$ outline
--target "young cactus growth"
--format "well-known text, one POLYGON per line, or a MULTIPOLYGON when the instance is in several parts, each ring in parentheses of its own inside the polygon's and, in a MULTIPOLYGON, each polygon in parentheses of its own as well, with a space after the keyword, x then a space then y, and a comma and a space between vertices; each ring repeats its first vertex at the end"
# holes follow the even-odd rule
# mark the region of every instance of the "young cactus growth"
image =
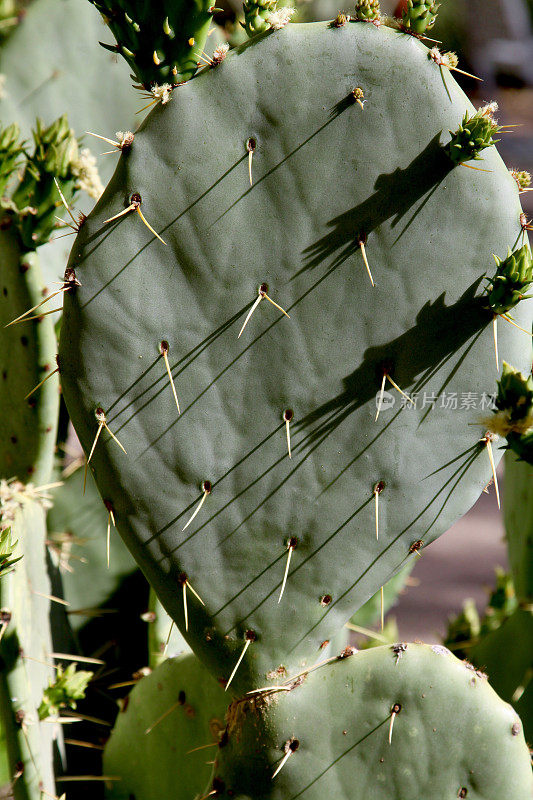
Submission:
POLYGON ((20 139, 20 131, 19 126, 15 123, 13 123, 5 128, 0 130, 0 198, 4 197, 7 186, 21 162, 24 150, 24 146, 20 139))
POLYGON ((508 446, 523 460, 533 465, 533 378, 530 374, 527 378, 520 372, 504 362, 502 376, 498 384, 498 392, 495 403, 496 407, 495 413, 489 418, 484 421, 490 431, 500 436, 507 438, 508 446))
POLYGON ((63 709, 76 709, 78 699, 83 699, 89 682, 93 676, 93 672, 78 670, 75 663, 71 663, 65 670, 59 665, 53 678, 49 678, 49 684, 43 693, 43 698, 38 710, 38 716, 41 721, 53 716, 58 716, 63 709))
POLYGON ((379 0, 356 0, 354 18, 359 21, 370 21, 377 22, 381 19, 380 4, 379 0))
POLYGON ((17 26, 23 13, 22 3, 17 0, 0 0, 0 41, 6 36, 10 34, 13 29, 17 26))
POLYGON ((525 293, 533 281, 533 260, 529 244, 524 244, 521 248, 513 252, 509 251, 508 256, 504 259, 500 259, 496 255, 497 271, 494 277, 489 281, 488 302, 491 310, 498 315, 505 315, 526 297, 525 293))
POLYGON ((41 120, 37 120, 34 132, 34 153, 28 157, 23 175, 10 200, 3 204, 6 209, 14 214, 22 245, 26 250, 30 251, 49 241, 51 235, 57 224, 58 207, 62 201, 58 188, 68 203, 72 200, 78 188, 85 190, 92 198, 98 198, 103 190, 93 158, 87 149, 79 150, 78 142, 68 122, 65 114, 46 128, 41 120))
POLYGON ((101 13, 116 40, 117 45, 102 45, 108 49, 123 56, 131 68, 140 85, 149 91, 155 86, 167 84, 173 86, 192 78, 198 67, 198 57, 204 47, 215 7, 210 0, 200 0, 192 3, 185 0, 166 0, 156 3, 139 0, 89 0, 101 13))
POLYGON ((406 8, 402 12, 402 25, 403 29, 418 36, 422 36, 434 26, 436 19, 438 9, 440 4, 434 0, 408 0, 406 8))
POLYGON ((447 147, 447 152, 454 164, 463 164, 468 161, 481 159, 480 152, 496 144, 499 140, 493 138, 501 129, 493 115, 498 110, 497 103, 491 102, 477 111, 474 115, 465 114, 461 125, 456 132, 450 131, 452 138, 447 147))
POLYGON ((530 172, 523 170, 519 170, 514 168, 510 170, 510 174, 516 182, 519 190, 519 193, 523 193, 528 191, 532 191, 531 186, 532 178, 530 172))
POLYGON ((242 24, 247 34, 250 38, 260 33, 264 33, 270 29, 269 17, 276 11, 277 0, 244 0, 243 6, 244 14, 244 22, 242 24))

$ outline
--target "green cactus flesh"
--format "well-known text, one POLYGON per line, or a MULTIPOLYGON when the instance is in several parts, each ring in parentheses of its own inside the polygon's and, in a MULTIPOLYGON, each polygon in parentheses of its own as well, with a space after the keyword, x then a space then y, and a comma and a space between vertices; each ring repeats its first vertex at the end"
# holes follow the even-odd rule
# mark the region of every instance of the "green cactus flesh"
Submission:
MULTIPOLYGON (((53 651, 49 617, 51 585, 47 569, 45 512, 40 502, 24 495, 24 488, 20 486, 20 508, 14 512, 11 527, 13 539, 18 540, 19 552, 24 554, 12 573, 0 579, 0 600, 2 627, 0 683, 0 720, 6 736, 10 778, 16 800, 42 800, 42 790, 55 796, 52 757, 55 726, 40 721, 39 709, 50 680, 55 680, 55 672, 50 665, 53 651)), ((6 487, 4 487, 4 508, 0 510, 0 526, 6 525, 6 487)))
POLYGON ((56 368, 57 347, 52 316, 46 316, 4 328, 8 323, 42 301, 44 286, 37 253, 24 253, 13 229, 0 230, 0 378, 2 386, 0 396, 0 438, 3 444, 0 453, 0 477, 7 479, 16 476, 23 482, 30 481, 40 483, 47 482, 51 470, 59 404, 58 381, 57 375, 50 378, 34 393, 27 397, 30 392, 56 368))
MULTIPOLYGON (((151 112, 74 245, 70 261, 83 285, 66 296, 60 347, 62 386, 69 412, 87 455, 98 431, 97 407, 127 453, 102 429, 91 460, 100 492, 112 501, 118 530, 192 648, 226 682, 245 647, 247 652, 231 684, 237 694, 265 682, 265 674, 282 664, 291 672, 320 655, 320 645, 409 560, 451 526, 471 506, 492 475, 480 420, 495 377, 491 319, 481 285, 494 253, 504 253, 520 232, 518 188, 494 148, 486 151, 487 174, 454 166, 446 152, 449 134, 472 107, 452 79, 445 88, 425 46, 390 29, 352 23, 340 28, 321 24, 295 25, 253 40, 175 91, 170 103, 151 112), (388 370, 402 391, 419 395, 416 409, 388 384, 390 405, 375 422, 377 393, 388 370), (144 217, 161 233, 168 246, 153 238, 135 211, 105 225, 138 192, 144 217), (264 298, 239 339, 238 334, 264 281, 270 298, 289 312, 290 320, 264 298), (161 350, 164 341, 182 412, 178 415, 161 350), (375 534, 374 486, 381 480, 386 485, 379 496, 379 539, 375 534), (377 285, 369 283, 359 243, 366 239, 366 251, 377 285), (365 90, 365 111, 351 100, 354 85, 365 90), (289 408, 292 458, 288 457, 284 414, 289 408), (292 555, 284 597, 278 602, 288 555, 292 555), (183 575, 186 581, 189 627, 185 630, 183 575), (248 140, 255 140, 250 187, 248 140), (202 508, 185 531, 185 526, 203 498, 202 508)), ((528 355, 523 333, 502 323, 499 344, 503 356, 525 370, 528 355)), ((527 327, 531 306, 526 299, 513 312, 518 323, 527 327)))
POLYGON ((511 795, 515 800, 528 800, 532 787, 529 755, 518 716, 510 706, 500 700, 483 675, 461 662, 442 646, 403 644, 363 651, 324 666, 291 685, 290 691, 268 693, 235 701, 228 711, 228 724, 220 746, 209 790, 219 799, 260 800, 304 797, 311 800, 329 797, 339 800, 408 800, 412 798, 467 798, 471 800, 500 800, 511 795))
POLYGON ((137 684, 132 691, 122 713, 118 715, 112 735, 107 744, 104 756, 104 774, 118 776, 122 779, 113 783, 106 793, 107 800, 128 800, 133 796, 138 800, 159 800, 172 797, 176 800, 190 800, 199 795, 209 777, 211 769, 206 763, 212 760, 217 752, 216 745, 224 728, 228 699, 223 690, 191 653, 177 658, 170 658, 137 684))

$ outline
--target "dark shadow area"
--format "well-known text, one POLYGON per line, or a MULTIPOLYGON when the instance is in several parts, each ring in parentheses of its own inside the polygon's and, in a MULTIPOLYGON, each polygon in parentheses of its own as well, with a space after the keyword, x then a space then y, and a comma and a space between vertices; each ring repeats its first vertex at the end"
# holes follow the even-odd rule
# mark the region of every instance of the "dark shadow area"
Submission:
MULTIPOLYGON (((429 301, 418 313, 415 325, 399 337, 383 345, 366 349, 363 361, 358 368, 344 379, 344 391, 293 424, 296 431, 312 427, 309 437, 311 442, 318 436, 330 433, 342 423, 346 417, 376 396, 379 391, 385 364, 395 381, 405 392, 418 380, 416 388, 426 384, 429 377, 439 370, 470 339, 474 340, 491 321, 491 317, 483 305, 483 300, 475 295, 481 279, 472 284, 455 304, 446 307, 443 293, 433 304, 429 301), (317 426, 318 420, 324 420, 317 426)), ((456 364, 442 386, 447 384, 457 369, 456 364)), ((460 363, 464 358, 465 354, 461 354, 460 363)))
MULTIPOLYGON (((133 673, 148 664, 147 635, 147 624, 140 619, 140 615, 148 609, 148 584, 139 570, 123 580, 117 592, 108 599, 100 608, 115 611, 92 619, 78 631, 76 636, 78 644, 70 651, 105 660, 105 665, 100 667, 93 665, 80 663, 79 668, 94 671, 94 676, 88 687, 85 699, 78 702, 76 711, 70 712, 74 717, 78 711, 100 721, 83 720, 70 726, 62 726, 65 738, 92 744, 95 748, 66 744, 67 758, 66 775, 102 775, 102 762, 103 748, 111 732, 116 716, 125 705, 131 686, 115 689, 108 688, 113 684, 131 680, 133 673)), ((99 800, 104 797, 105 786, 103 782, 89 783, 67 783, 58 785, 73 800, 99 800)))
MULTIPOLYGON (((396 226, 413 205, 431 190, 435 190, 454 166, 440 143, 440 133, 438 133, 418 156, 405 169, 397 168, 393 173, 380 175, 376 181, 374 194, 358 205, 330 221, 327 226, 333 229, 303 252, 308 262, 294 277, 309 269, 317 267, 325 260, 336 254, 332 265, 339 265, 354 254, 359 248, 359 239, 367 237, 374 230, 392 217, 392 227, 396 226)), ((419 209, 407 224, 411 224, 419 209)))

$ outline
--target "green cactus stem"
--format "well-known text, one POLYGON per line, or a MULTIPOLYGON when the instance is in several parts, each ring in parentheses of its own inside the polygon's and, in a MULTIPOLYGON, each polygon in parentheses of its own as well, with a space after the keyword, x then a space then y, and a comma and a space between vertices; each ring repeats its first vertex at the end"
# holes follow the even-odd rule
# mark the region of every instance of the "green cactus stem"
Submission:
POLYGON ((0 721, 6 736, 11 787, 16 800, 42 800, 43 790, 54 795, 53 754, 54 726, 40 721, 39 707, 49 682, 55 678, 50 655, 53 651, 50 624, 50 604, 51 584, 47 569, 45 511, 49 501, 31 486, 25 487, 17 482, 3 482, 0 486, 0 493, 3 499, 0 511, 0 528, 10 527, 24 556, 10 573, 0 580, 0 603, 2 618, 0 685, 0 721))

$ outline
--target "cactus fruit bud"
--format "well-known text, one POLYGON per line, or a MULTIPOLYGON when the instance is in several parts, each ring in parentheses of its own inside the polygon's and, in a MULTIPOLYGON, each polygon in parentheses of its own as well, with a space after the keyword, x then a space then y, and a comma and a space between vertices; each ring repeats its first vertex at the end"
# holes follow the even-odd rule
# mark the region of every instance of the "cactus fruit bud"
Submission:
POLYGON ((7 185, 20 162, 20 158, 23 152, 23 145, 20 140, 20 131, 19 126, 15 123, 13 123, 4 129, 0 129, 0 197, 4 195, 7 185))
POLYGON ((498 109, 497 103, 492 102, 481 108, 471 117, 466 113, 460 126, 456 132, 450 131, 452 138, 447 147, 448 155, 455 164, 461 164, 470 160, 479 160, 481 151, 496 144, 499 140, 492 138, 501 130, 493 115, 498 109))
POLYGON ((531 181, 532 181, 531 174, 527 171, 514 168, 510 169, 511 175, 518 185, 519 193, 526 191, 530 191, 531 181))
POLYGON ((35 147, 32 155, 27 157, 26 167, 19 183, 13 194, 11 201, 4 202, 5 207, 15 212, 20 236, 23 247, 30 251, 47 242, 56 226, 56 217, 59 200, 65 203, 73 199, 77 190, 82 188, 93 197, 98 197, 103 189, 96 167, 95 159, 86 147, 79 152, 78 141, 68 123, 67 117, 64 115, 47 127, 38 119, 33 134, 35 147))
POLYGON ((510 433, 522 435, 527 434, 533 427, 533 376, 526 377, 504 361, 502 375, 498 385, 498 392, 495 402, 496 410, 493 416, 485 421, 491 431, 503 437, 508 437, 510 433))
POLYGON ((379 0, 356 0, 355 7, 355 13, 354 18, 359 21, 379 21, 381 17, 379 0))
POLYGON ((402 12, 402 27, 409 32, 420 36, 424 34, 432 28, 436 20, 437 12, 440 4, 433 0, 408 0, 406 9, 402 12))
POLYGON ((163 0, 157 3, 139 3, 132 0, 89 0, 102 15, 116 40, 117 45, 103 45, 107 49, 121 54, 128 63, 141 86, 149 92, 154 85, 159 86, 171 81, 173 85, 186 81, 197 72, 197 54, 204 47, 215 7, 205 0, 189 4, 176 3, 172 0, 163 0))
POLYGON ((270 29, 269 17, 276 12, 276 6, 277 0, 247 0, 243 3, 244 17, 243 27, 247 34, 250 38, 260 33, 264 33, 270 29))
POLYGON ((489 282, 488 300, 490 308, 496 314, 505 314, 517 305, 524 297, 525 292, 533 281, 533 261, 529 245, 525 244, 520 249, 508 254, 507 258, 503 260, 496 257, 498 268, 495 276, 489 282))

